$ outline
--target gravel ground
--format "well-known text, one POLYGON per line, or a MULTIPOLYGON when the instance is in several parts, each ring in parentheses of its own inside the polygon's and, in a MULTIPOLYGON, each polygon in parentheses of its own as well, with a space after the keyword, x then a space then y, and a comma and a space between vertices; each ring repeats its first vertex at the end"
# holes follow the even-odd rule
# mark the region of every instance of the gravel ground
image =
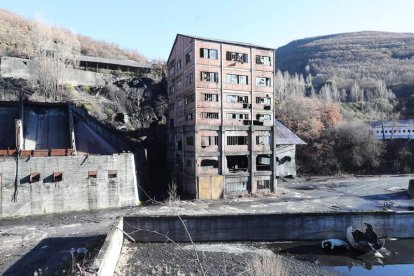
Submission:
MULTIPOLYGON (((414 175, 397 176, 347 177, 334 178, 326 177, 305 179, 299 178, 287 181, 279 181, 276 193, 271 195, 259 198, 253 197, 220 200, 214 201, 183 201, 173 203, 174 209, 181 214, 224 214, 229 213, 236 214, 245 213, 312 212, 370 210, 381 210, 385 209, 404 210, 414 207, 414 202, 407 194, 408 182, 414 175)), ((0 274, 6 271, 20 260, 28 257, 36 250, 38 258, 48 260, 48 256, 60 254, 62 250, 70 250, 71 242, 53 244, 63 238, 71 238, 88 237, 92 239, 97 236, 106 234, 117 216, 132 215, 168 215, 172 214, 170 209, 165 206, 150 205, 141 207, 93 212, 63 214, 0 220, 0 270, 0 274), (42 250, 38 246, 45 240, 52 243, 47 245, 49 250, 42 250)))
MULTIPOLYGON (((201 264, 206 275, 278 275, 282 276, 293 275, 307 275, 311 276, 316 275, 336 275, 334 272, 323 269, 317 265, 293 259, 288 257, 275 255, 272 251, 256 248, 250 245, 240 244, 196 244, 196 249, 198 253, 201 264)), ((181 245, 153 243, 138 243, 126 242, 123 247, 119 261, 114 275, 202 275, 200 265, 196 260, 196 256, 192 245, 181 245)))

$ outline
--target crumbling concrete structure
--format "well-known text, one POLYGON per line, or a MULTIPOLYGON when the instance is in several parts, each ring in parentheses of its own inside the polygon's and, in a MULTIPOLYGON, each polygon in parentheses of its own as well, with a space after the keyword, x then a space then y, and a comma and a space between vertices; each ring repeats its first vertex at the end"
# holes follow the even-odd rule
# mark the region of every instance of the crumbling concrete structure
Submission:
MULTIPOLYGON (((70 83, 73 85, 104 86, 106 82, 111 79, 111 73, 117 73, 117 77, 118 79, 122 78, 122 73, 127 78, 134 76, 140 76, 150 72, 152 67, 150 64, 141 63, 128 60, 119 60, 86 56, 75 56, 75 68, 64 68, 59 81, 62 83, 70 83)), ((19 78, 29 80, 37 80, 39 73, 39 65, 35 60, 5 56, 0 56, 0 77, 5 78, 19 78)))
POLYGON ((132 206, 138 204, 138 185, 137 181, 134 154, 125 152, 127 148, 127 143, 105 129, 82 112, 63 104, 47 104, 1 103, 0 108, 0 122, 2 127, 0 133, 0 217, 22 216, 85 210, 93 210, 126 206, 132 206))

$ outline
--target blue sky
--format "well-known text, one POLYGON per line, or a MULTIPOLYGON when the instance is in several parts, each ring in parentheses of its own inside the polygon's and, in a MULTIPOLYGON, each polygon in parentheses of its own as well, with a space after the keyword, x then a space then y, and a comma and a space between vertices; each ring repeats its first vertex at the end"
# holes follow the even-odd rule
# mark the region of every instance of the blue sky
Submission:
POLYGON ((26 17, 33 18, 40 17, 43 21, 69 29, 77 33, 90 36, 97 39, 116 43, 122 47, 136 50, 150 58, 167 58, 176 33, 190 34, 214 38, 253 43, 277 48, 293 40, 308 37, 336 33, 369 30, 401 32, 414 32, 414 1, 410 0, 283 0, 263 1, 257 0, 206 0, 202 1, 192 0, 135 0, 100 1, 96 0, 0 0, 0 7, 26 17))

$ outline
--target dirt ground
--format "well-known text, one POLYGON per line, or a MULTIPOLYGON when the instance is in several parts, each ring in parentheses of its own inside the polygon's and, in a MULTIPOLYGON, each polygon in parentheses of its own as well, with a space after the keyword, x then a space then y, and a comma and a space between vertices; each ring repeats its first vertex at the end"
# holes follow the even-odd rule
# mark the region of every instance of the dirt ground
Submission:
POLYGON ((289 276, 293 275, 324 276, 337 275, 333 272, 322 268, 316 264, 297 260, 287 257, 279 255, 275 255, 272 251, 260 248, 260 245, 233 243, 220 243, 196 244, 195 248, 190 244, 183 244, 179 245, 158 243, 145 244, 126 242, 123 247, 115 273, 116 276, 127 275, 202 275, 201 266, 205 275, 270 275, 289 276), (196 261, 195 251, 197 252, 200 262, 196 261))
MULTIPOLYGON (((408 182, 414 175, 399 175, 393 176, 356 177, 352 176, 333 178, 299 178, 286 181, 279 181, 276 193, 262 197, 250 197, 209 201, 184 201, 171 203, 175 210, 182 214, 265 213, 292 212, 377 210, 389 209, 399 211, 414 210, 414 202, 407 194, 408 182)), ((13 219, 0 219, 0 272, 9 275, 16 275, 15 271, 34 271, 41 268, 53 267, 57 257, 63 258, 71 248, 80 247, 92 244, 102 235, 106 235, 117 216, 144 214, 151 215, 161 215, 171 214, 171 210, 167 206, 145 205, 141 207, 94 212, 51 215, 13 219)))

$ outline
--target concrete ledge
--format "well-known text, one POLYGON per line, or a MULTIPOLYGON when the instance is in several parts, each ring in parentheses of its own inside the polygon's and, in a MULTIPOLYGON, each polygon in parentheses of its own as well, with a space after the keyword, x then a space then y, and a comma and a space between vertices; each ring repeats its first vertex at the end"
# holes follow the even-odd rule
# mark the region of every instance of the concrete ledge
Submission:
MULTIPOLYGON (((346 239, 346 228, 350 226, 357 228, 365 229, 364 222, 372 224, 379 235, 383 237, 414 238, 414 212, 371 212, 343 212, 319 213, 273 214, 214 215, 192 216, 182 216, 191 235, 193 241, 202 242, 233 241, 267 241, 300 240, 318 240, 330 238, 346 239)), ((166 238, 148 231, 156 231, 165 235, 177 242, 188 242, 189 240, 182 224, 176 216, 136 216, 134 217, 124 217, 124 231, 130 233, 135 232, 131 235, 136 241, 149 242, 164 242, 166 238), (143 231, 135 231, 139 228, 143 231)))
POLYGON ((98 275, 106 276, 106 275, 110 276, 114 274, 123 244, 123 235, 124 235, 122 231, 123 227, 123 218, 121 217, 116 220, 105 240, 96 258, 95 258, 92 270, 98 275))

